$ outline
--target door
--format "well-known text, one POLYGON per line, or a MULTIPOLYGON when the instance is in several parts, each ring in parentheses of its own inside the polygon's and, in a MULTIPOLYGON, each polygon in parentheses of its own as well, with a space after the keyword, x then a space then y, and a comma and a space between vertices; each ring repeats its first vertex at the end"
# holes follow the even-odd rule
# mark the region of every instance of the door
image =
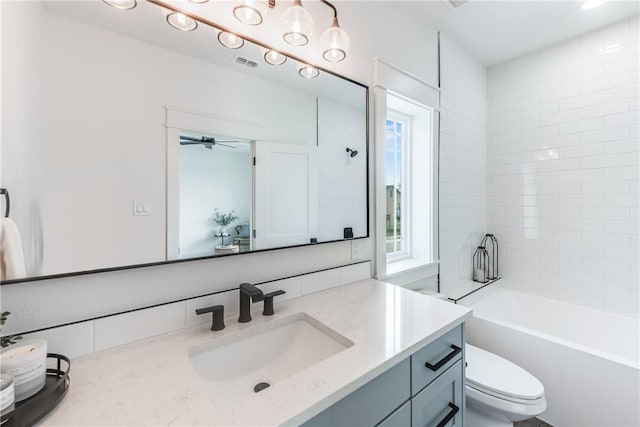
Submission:
POLYGON ((296 245, 307 244, 317 237, 318 181, 317 147, 313 146, 257 141, 254 144, 254 198, 253 221, 253 246, 255 250, 296 245))

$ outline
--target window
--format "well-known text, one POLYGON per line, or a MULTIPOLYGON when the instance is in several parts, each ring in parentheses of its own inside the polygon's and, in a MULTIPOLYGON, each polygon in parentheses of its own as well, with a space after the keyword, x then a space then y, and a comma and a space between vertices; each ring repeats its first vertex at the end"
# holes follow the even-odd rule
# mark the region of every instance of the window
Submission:
POLYGON ((408 182, 409 168, 408 161, 410 144, 409 139, 410 118, 394 112, 387 115, 386 126, 386 246, 387 260, 398 260, 410 256, 407 228, 409 224, 409 199, 403 193, 408 194, 408 182))
POLYGON ((387 93, 386 100, 385 133, 385 179, 385 253, 387 274, 392 274, 426 265, 433 261, 433 114, 433 110, 416 102, 392 93, 387 93))

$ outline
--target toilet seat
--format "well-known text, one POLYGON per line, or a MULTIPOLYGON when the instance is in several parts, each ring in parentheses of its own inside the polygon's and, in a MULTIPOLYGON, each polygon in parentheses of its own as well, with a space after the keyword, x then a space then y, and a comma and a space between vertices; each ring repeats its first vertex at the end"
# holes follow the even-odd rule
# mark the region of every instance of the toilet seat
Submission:
POLYGON ((468 411, 478 410, 485 413, 503 416, 512 422, 519 421, 537 416, 544 412, 547 407, 546 399, 543 397, 534 401, 530 401, 526 404, 510 401, 502 398, 498 398, 467 386, 465 387, 466 393, 468 411))
POLYGON ((466 371, 466 384, 469 388, 496 398, 523 405, 538 405, 544 398, 544 387, 540 381, 527 371, 515 364, 501 357, 471 345, 465 343, 465 351, 467 364, 466 371))

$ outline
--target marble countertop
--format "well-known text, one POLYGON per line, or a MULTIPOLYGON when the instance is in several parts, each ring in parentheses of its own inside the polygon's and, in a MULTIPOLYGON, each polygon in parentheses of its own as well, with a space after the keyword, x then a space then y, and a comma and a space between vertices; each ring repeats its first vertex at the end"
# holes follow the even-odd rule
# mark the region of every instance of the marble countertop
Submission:
POLYGON ((223 331, 211 332, 209 323, 93 354, 73 360, 70 373, 71 383, 67 396, 40 424, 46 426, 65 426, 196 425, 219 426, 298 425, 311 418, 471 316, 470 309, 375 280, 369 279, 276 304, 276 315, 265 318, 258 310, 253 313, 253 322, 238 325, 235 317, 225 319, 227 327, 223 331), (219 408, 209 400, 188 356, 188 348, 261 324, 295 314, 304 312, 353 341, 354 345, 242 401, 219 408))

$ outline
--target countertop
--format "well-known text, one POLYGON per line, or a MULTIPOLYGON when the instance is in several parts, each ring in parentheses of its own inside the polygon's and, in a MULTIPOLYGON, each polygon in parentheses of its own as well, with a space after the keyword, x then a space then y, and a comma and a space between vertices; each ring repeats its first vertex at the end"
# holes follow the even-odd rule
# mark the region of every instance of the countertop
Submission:
POLYGON ((223 331, 211 332, 208 323, 113 349, 99 352, 73 360, 70 373, 71 383, 67 396, 40 424, 46 426, 202 425, 217 426, 298 425, 313 417, 383 372, 470 317, 471 309, 426 296, 400 287, 369 279, 276 304, 276 315, 265 317, 256 309, 251 323, 238 324, 235 317, 225 319, 227 327, 223 331), (354 342, 352 346, 242 401, 220 408, 209 400, 188 356, 188 348, 255 326, 300 313, 304 312, 354 342))

